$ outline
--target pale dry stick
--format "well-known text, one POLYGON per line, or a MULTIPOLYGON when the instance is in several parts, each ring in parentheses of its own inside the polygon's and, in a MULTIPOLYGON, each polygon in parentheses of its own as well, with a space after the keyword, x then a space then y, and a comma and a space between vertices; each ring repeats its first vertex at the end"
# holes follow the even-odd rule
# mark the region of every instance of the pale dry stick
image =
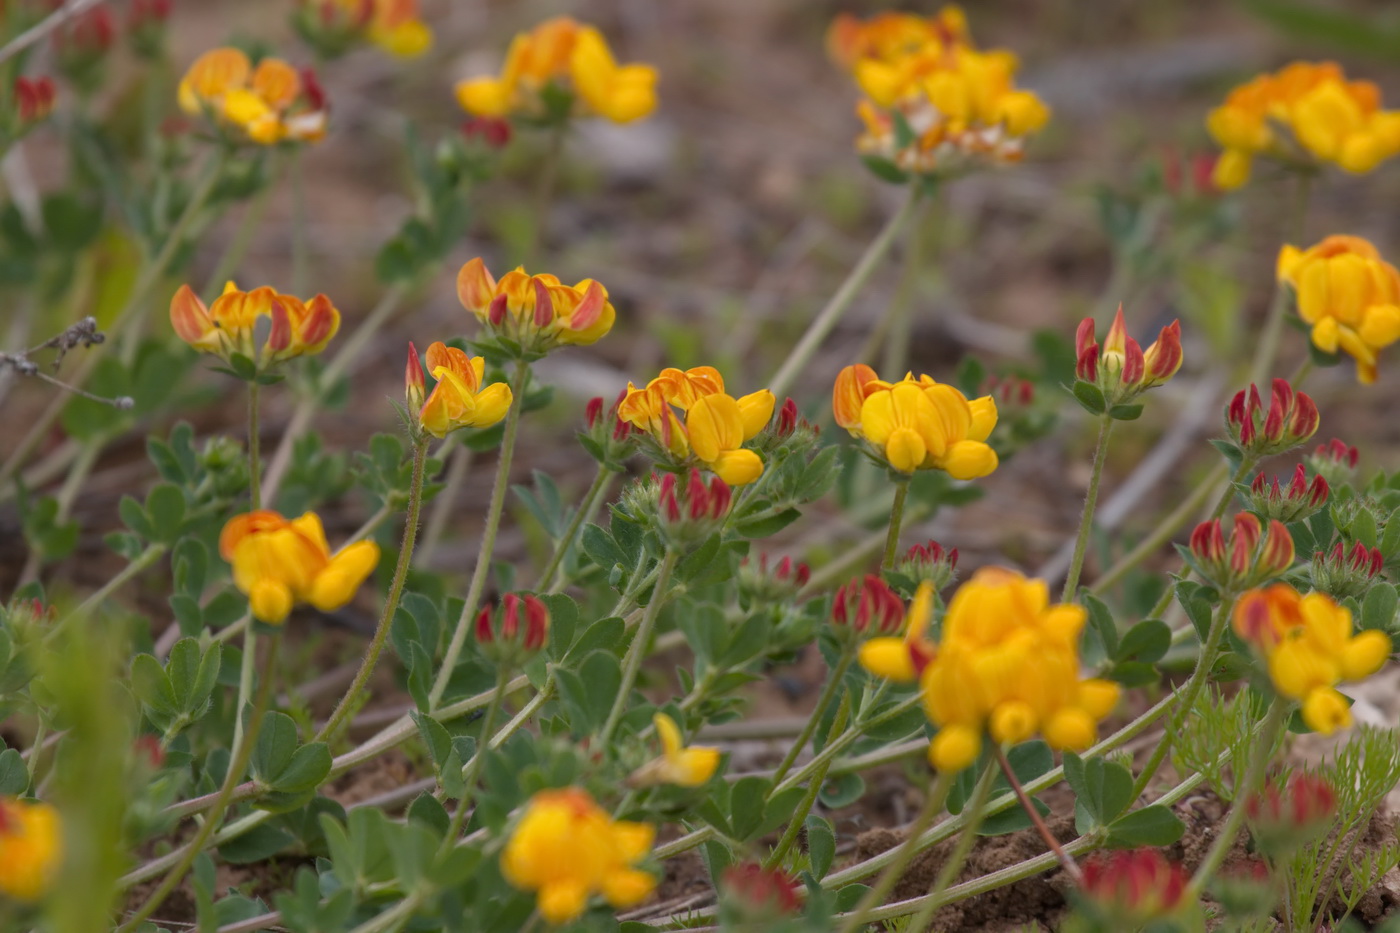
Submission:
POLYGON ((491 568, 491 563, 509 484, 509 476, 530 374, 529 363, 518 359, 511 381, 513 400, 508 411, 496 467, 496 475, 475 566, 463 606, 429 695, 429 712, 435 712, 447 688, 465 644, 471 621, 475 617, 491 568))
POLYGON ((343 343, 321 374, 309 393, 299 401, 283 431, 281 440, 268 464, 263 481, 265 500, 274 503, 282 480, 289 466, 295 443, 305 432, 319 408, 323 395, 342 374, 346 373, 407 295, 409 290, 407 286, 397 284, 390 287, 371 311, 343 343))
POLYGON ((0 48, 0 63, 3 63, 43 39, 71 19, 106 1, 104 0, 69 0, 34 26, 22 33, 0 48))
POLYGON ((778 397, 785 395, 798 375, 810 362, 814 354, 848 308, 887 252, 902 228, 914 214, 920 198, 920 188, 911 186, 899 208, 890 218, 824 308, 819 312, 769 383, 769 389, 778 397))

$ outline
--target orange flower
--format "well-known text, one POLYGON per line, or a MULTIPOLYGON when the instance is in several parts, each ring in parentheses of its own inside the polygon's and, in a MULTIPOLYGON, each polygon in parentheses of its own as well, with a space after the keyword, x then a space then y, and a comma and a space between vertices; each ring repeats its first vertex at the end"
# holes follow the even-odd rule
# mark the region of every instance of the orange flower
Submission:
POLYGON ((323 93, 312 72, 299 73, 285 61, 270 57, 262 59, 255 68, 246 54, 238 49, 225 47, 206 52, 190 66, 177 88, 180 108, 190 115, 208 115, 221 125, 232 128, 249 141, 261 145, 273 145, 284 140, 316 141, 324 137, 328 116, 323 93))
POLYGON ((46 803, 24 801, 11 797, 0 797, 0 895, 24 902, 36 901, 50 889, 62 856, 61 823, 58 812, 46 803))
MULTIPOLYGON (((426 352, 427 368, 438 382, 422 407, 419 420, 425 429, 439 438, 462 427, 489 427, 499 422, 506 416, 513 401, 512 389, 505 383, 495 383, 484 386, 484 359, 480 356, 473 358, 460 349, 445 346, 442 342, 433 342, 426 352)), ((416 368, 411 357, 410 370, 416 368)))
POLYGON ((497 281, 479 257, 461 267, 457 281, 458 296, 463 306, 477 317, 493 336, 507 341, 523 353, 544 353, 560 345, 590 345, 605 336, 613 326, 617 315, 605 287, 595 280, 585 279, 572 286, 563 285, 557 277, 549 274, 530 275, 520 266, 497 281))
POLYGON ((183 285, 171 299, 170 320, 178 336, 196 350, 229 359, 233 354, 240 354, 263 366, 300 356, 319 354, 339 330, 340 313, 324 294, 318 294, 307 302, 264 286, 245 293, 230 281, 211 307, 207 307, 188 285, 183 285), (253 344, 258 318, 267 317, 272 325, 259 355, 253 344))

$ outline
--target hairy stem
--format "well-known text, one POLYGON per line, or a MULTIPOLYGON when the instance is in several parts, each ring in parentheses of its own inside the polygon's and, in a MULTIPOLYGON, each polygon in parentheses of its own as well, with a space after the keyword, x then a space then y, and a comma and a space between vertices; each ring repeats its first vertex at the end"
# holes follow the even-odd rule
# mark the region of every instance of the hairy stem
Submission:
MULTIPOLYGON (((773 782, 776 784, 782 781, 810 741, 826 709, 841 686, 845 675, 853 660, 854 656, 851 650, 843 650, 837 664, 831 671, 813 710, 798 736, 773 775, 773 782)), ((833 725, 831 736, 840 735, 845 723, 839 728, 833 725)))
MULTIPOLYGON (((828 761, 812 775, 807 791, 788 821, 788 825, 778 843, 763 864, 764 869, 771 870, 779 866, 805 826, 805 821, 821 790, 831 763, 828 761)), ((850 710, 850 695, 848 691, 843 696, 832 726, 832 733, 838 733, 845 729, 850 710)))
POLYGON ((1100 426, 1094 452, 1092 468, 1074 549, 1061 597, 1061 602, 1068 602, 1075 597, 1092 529, 1094 512, 1096 506, 1101 478, 1104 469, 1107 450, 1114 420, 1106 413, 1100 416, 1100 426))
POLYGON ((898 551, 900 534, 904 511, 910 483, 907 478, 896 482, 894 495, 881 565, 882 570, 889 569, 893 564, 898 551))
POLYGON ((629 704, 631 692, 633 687, 662 606, 669 599, 668 587, 672 573, 678 561, 678 557, 674 551, 668 549, 662 560, 651 598, 634 634, 623 664, 622 677, 615 700, 598 738, 598 748, 606 747, 629 704))
POLYGON ((475 615, 489 575, 494 548, 509 487, 509 477, 529 373, 528 362, 517 361, 511 384, 514 397, 507 415, 494 485, 476 564, 463 607, 429 697, 429 711, 437 711, 465 644, 471 622, 475 615))
POLYGON ((585 522, 592 513, 595 504, 611 481, 613 473, 600 463, 593 481, 563 534, 556 543, 554 550, 548 563, 540 573, 537 584, 542 592, 556 593, 555 579, 563 561, 585 522))

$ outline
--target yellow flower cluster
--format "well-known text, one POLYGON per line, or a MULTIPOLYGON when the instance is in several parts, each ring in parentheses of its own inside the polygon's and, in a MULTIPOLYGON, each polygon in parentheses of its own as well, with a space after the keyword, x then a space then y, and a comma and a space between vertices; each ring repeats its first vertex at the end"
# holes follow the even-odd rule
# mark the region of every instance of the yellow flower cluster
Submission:
POLYGON ((233 517, 223 526, 219 542, 220 555, 231 565, 235 585, 248 596, 253 617, 270 624, 282 624, 296 602, 308 603, 324 612, 345 606, 378 564, 380 553, 377 543, 362 540, 348 545, 332 556, 319 517, 310 511, 291 521, 274 511, 260 510, 233 517))
POLYGON ((1083 750, 1094 742, 1098 722, 1110 713, 1119 698, 1119 686, 1105 680, 1081 678, 1077 642, 1086 618, 1085 610, 1073 604, 1050 605, 1047 584, 1004 568, 984 568, 958 589, 949 604, 938 643, 931 643, 925 634, 932 612, 932 588, 923 583, 911 608, 904 641, 911 647, 902 655, 891 639, 873 639, 861 649, 861 663, 875 675, 908 682, 917 673, 927 715, 940 728, 929 748, 930 762, 944 772, 959 771, 977 760, 985 735, 1002 744, 1022 743, 1039 733, 1055 749, 1083 750))
POLYGON ((178 101, 182 110, 191 115, 206 115, 255 144, 273 145, 286 140, 302 142, 317 141, 324 137, 329 118, 323 92, 311 71, 299 72, 283 60, 270 57, 261 59, 255 68, 246 53, 236 48, 224 47, 206 52, 190 66, 178 85, 178 101))
POLYGON ((25 801, 10 797, 0 797, 0 895, 22 902, 36 901, 49 890, 62 856, 61 823, 58 812, 50 805, 35 801, 25 801))
POLYGON ((557 277, 549 274, 530 275, 520 266, 496 281, 481 258, 474 258, 459 270, 457 286, 459 300, 493 335, 511 341, 524 351, 542 353, 559 345, 590 345, 605 336, 613 326, 617 315, 605 287, 595 280, 585 279, 572 286, 563 285, 557 277))
POLYGON ((833 391, 833 410, 837 424, 868 443, 875 454, 896 471, 909 474, 922 469, 939 469, 962 481, 987 476, 998 467, 997 453, 985 442, 997 422, 997 405, 991 396, 969 400, 954 386, 938 383, 925 374, 915 380, 911 373, 895 384, 883 380, 866 364, 847 366, 838 374, 833 391))
POLYGON ((1365 385, 1376 381, 1378 352, 1400 338, 1400 270, 1383 259, 1371 243, 1359 237, 1334 235, 1305 250, 1287 244, 1281 250, 1277 265, 1278 279, 1294 288, 1299 316, 1311 326, 1311 339, 1318 348, 1331 354, 1341 350, 1356 359, 1358 380, 1365 385))
POLYGON ((1018 161, 1023 155, 1025 140, 1049 122, 1050 110, 1034 93, 1015 88, 1016 56, 1007 50, 977 50, 973 45, 961 10, 950 6, 929 20, 907 14, 882 14, 863 24, 846 17, 837 18, 828 33, 828 47, 836 61, 848 70, 866 97, 856 109, 866 129, 856 143, 860 152, 886 161, 904 172, 928 173, 956 171, 980 162, 1018 161))
POLYGON ((614 909, 632 907, 646 899, 656 887, 655 877, 634 867, 651 850, 655 830, 647 824, 613 820, 585 790, 573 787, 538 792, 531 798, 502 855, 500 868, 507 881, 519 889, 537 891, 537 906, 542 917, 551 924, 567 923, 583 913, 591 896, 601 894, 614 909))
POLYGON ((438 382, 422 406, 419 419, 424 429, 438 438, 463 427, 487 428, 504 419, 514 399, 510 386, 504 383, 484 384, 484 357, 470 357, 462 350, 435 341, 426 352, 427 368, 438 382))
POLYGON ((1351 612, 1327 595, 1316 591, 1303 595, 1289 585, 1281 583, 1245 593, 1236 605, 1231 622, 1237 634, 1260 652, 1266 662, 1271 681, 1280 696, 1300 702, 1303 721, 1313 730, 1327 735, 1353 724, 1349 704, 1335 688, 1338 683, 1362 680, 1378 671, 1392 652, 1391 638, 1378 630, 1355 632, 1351 612))
POLYGON ((183 285, 172 298, 170 309, 171 323, 178 336, 196 350, 229 359, 235 353, 266 365, 305 355, 319 354, 338 331, 342 317, 326 295, 320 294, 305 302, 291 295, 279 293, 267 285, 245 293, 232 282, 227 282, 222 295, 207 308, 188 285, 183 285), (260 318, 268 318, 271 325, 260 354, 254 346, 254 336, 260 318))
POLYGON ((756 436, 771 421, 776 399, 767 388, 735 399, 726 392, 723 378, 714 367, 703 366, 685 370, 667 368, 640 389, 630 382, 617 410, 619 418, 650 435, 679 467, 694 458, 730 486, 749 484, 761 476, 765 466, 760 455, 742 445, 756 436), (677 408, 686 415, 684 421, 675 413, 677 408))
POLYGON ((1209 112, 1206 128, 1225 150, 1215 166, 1213 181, 1221 189, 1234 189, 1248 182, 1254 158, 1261 156, 1293 164, 1332 163, 1351 173, 1369 172, 1383 161, 1400 153, 1400 111, 1382 111, 1380 90, 1369 81, 1349 81, 1336 63, 1295 62, 1275 73, 1261 75, 1231 91, 1222 105, 1209 112))
POLYGON ((721 750, 711 747, 685 746, 678 724, 668 715, 658 712, 653 716, 653 724, 661 744, 662 755, 640 768, 629 777, 628 784, 638 787, 660 784, 672 784, 683 787, 697 787, 708 782, 718 769, 721 758, 721 750))
MULTIPOLYGON (((431 46, 433 39, 432 31, 419 17, 418 0, 373 0, 368 32, 369 39, 389 53, 401 57, 416 57, 427 51, 431 46)), ((334 0, 343 7, 364 6, 364 0, 334 0)))
POLYGON ((572 94, 571 108, 583 115, 596 115, 617 123, 631 122, 649 115, 656 107, 656 69, 646 64, 618 65, 602 33, 569 17, 559 17, 543 22, 530 31, 514 36, 500 77, 482 77, 461 81, 456 87, 456 98, 463 109, 478 116, 498 118, 517 114, 541 119, 551 115, 548 94, 572 94))

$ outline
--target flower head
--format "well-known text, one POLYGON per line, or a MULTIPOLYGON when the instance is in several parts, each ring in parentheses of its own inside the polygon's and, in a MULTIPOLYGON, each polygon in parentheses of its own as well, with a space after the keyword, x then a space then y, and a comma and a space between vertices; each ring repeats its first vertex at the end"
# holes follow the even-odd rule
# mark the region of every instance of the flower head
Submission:
POLYGON ((769 603, 792 604, 800 590, 809 582, 811 571, 806 563, 794 561, 791 556, 785 556, 775 562, 770 561, 768 553, 759 553, 756 560, 746 556, 740 563, 737 582, 743 605, 747 606, 756 603, 769 603))
POLYGON ((679 466, 696 461, 732 486, 749 484, 763 474, 764 461, 757 452, 744 446, 762 432, 772 418, 776 399, 772 392, 765 389, 737 398, 727 394, 722 376, 712 367, 698 367, 684 371, 668 367, 641 389, 630 383, 618 409, 618 416, 647 435, 657 456, 679 466), (676 412, 684 413, 684 421, 676 412))
POLYGON ((647 786, 655 784, 670 784, 690 788, 705 784, 717 772, 722 754, 716 747, 685 746, 678 724, 666 714, 658 712, 652 718, 661 746, 661 756, 640 768, 629 777, 628 783, 633 786, 647 786))
POLYGON ((514 398, 510 386, 505 383, 484 384, 484 357, 470 357, 462 350, 435 341, 426 352, 427 368, 437 383, 423 404, 419 416, 422 426, 430 433, 440 438, 463 427, 484 428, 498 423, 507 415, 514 398))
POLYGON ((518 666, 543 649, 547 640, 550 622, 549 610, 540 598, 532 594, 509 593, 502 598, 500 607, 484 606, 475 618, 474 633, 482 652, 497 663, 518 666))
POLYGON ((828 48, 834 60, 849 72, 864 95, 856 110, 866 129, 855 144, 862 154, 884 166, 883 175, 958 173, 981 164, 1018 161, 1022 156, 1026 139, 1048 123, 1049 109, 1035 94, 1015 87, 1016 55, 1004 50, 977 50, 972 43, 961 9, 948 6, 931 19, 902 13, 883 13, 863 23, 848 15, 836 18, 828 33, 828 48))
POLYGON ((658 527, 666 540, 677 547, 685 547, 701 542, 722 528, 728 517, 732 501, 732 491, 720 476, 713 476, 707 484, 698 470, 691 469, 685 476, 667 472, 656 485, 656 515, 658 527))
POLYGON ((1303 721, 1313 730, 1328 735, 1353 723, 1347 702, 1335 688, 1338 683, 1365 679, 1378 671, 1393 650, 1390 639, 1382 632, 1371 630, 1354 633, 1351 612, 1326 595, 1316 591, 1304 595, 1284 583, 1245 593, 1235 606, 1231 623, 1236 633, 1264 658, 1272 684, 1280 696, 1301 703, 1303 721))
POLYGON ((63 855, 60 817, 57 810, 46 803, 20 800, 13 797, 0 797, 0 895, 21 902, 37 901, 49 891, 63 855))
POLYGON ((1231 437, 1241 449, 1258 457, 1272 456, 1294 448, 1307 441, 1320 426, 1320 415, 1313 399, 1305 393, 1294 390, 1287 380, 1276 378, 1272 381, 1269 407, 1265 413, 1256 385, 1251 384, 1247 390, 1240 390, 1226 408, 1226 424, 1231 437))
POLYGON ((1307 459, 1308 466, 1330 484, 1334 485, 1352 480, 1359 461, 1359 452, 1356 447, 1349 445, 1334 437, 1330 442, 1316 446, 1314 451, 1307 459))
MULTIPOLYGON (((837 627, 838 637, 845 639, 860 639, 875 636, 890 636, 900 631, 906 620, 906 608, 899 596, 880 576, 868 574, 839 587, 832 603, 832 622, 837 627)), ((907 651, 902 639, 890 639, 900 644, 892 646, 897 654, 907 651)), ((931 600, 929 605, 920 607, 921 611, 931 611, 931 600)), ((902 665, 904 661, 896 660, 896 664, 902 665)), ((902 679, 912 680, 912 675, 902 679)))
POLYGON ((1330 163, 1352 173, 1365 173, 1400 152, 1400 112, 1382 110, 1378 86, 1366 81, 1349 81, 1336 63, 1295 62, 1275 73, 1261 75, 1231 91, 1222 105, 1209 112, 1206 128, 1224 150, 1215 167, 1213 180, 1220 189, 1233 189, 1248 182, 1255 157, 1263 157, 1291 166, 1313 167, 1330 163))
POLYGON ((1218 587, 1235 592, 1262 584, 1287 572, 1292 566, 1295 554, 1292 536, 1280 520, 1270 520, 1266 529, 1258 517, 1246 511, 1234 515, 1232 531, 1227 542, 1220 518, 1201 522, 1193 531, 1189 541, 1189 553, 1201 575, 1218 587))
POLYGON ((1295 773, 1283 788, 1271 782, 1246 801, 1245 806, 1251 834, 1259 850, 1276 857, 1283 856, 1326 833, 1336 812, 1337 801, 1335 789, 1321 777, 1305 773, 1295 773))
POLYGON ((1281 486, 1278 476, 1273 477, 1271 482, 1261 471, 1255 478, 1246 497, 1252 509, 1265 519, 1290 523, 1308 518, 1324 506, 1329 498, 1329 483, 1320 473, 1308 480, 1306 468, 1303 464, 1298 464, 1287 487, 1281 486))
POLYGON ((1112 924, 1111 929, 1137 929, 1154 920, 1170 915, 1185 906, 1189 878, 1180 864, 1168 861, 1157 849, 1138 849, 1092 858, 1084 865, 1082 891, 1090 909, 1112 924))
POLYGON ((339 311, 323 293, 305 302, 291 295, 280 293, 266 285, 245 293, 230 280, 219 298, 207 307, 188 285, 183 285, 172 298, 170 308, 171 323, 178 336, 196 350, 229 360, 235 354, 248 358, 261 368, 300 356, 319 354, 339 330, 341 318, 339 311), (269 320, 268 336, 260 349, 254 346, 254 335, 261 317, 269 320))
POLYGON ((1145 390, 1164 384, 1179 370, 1183 360, 1179 320, 1162 329, 1157 340, 1144 351, 1135 339, 1127 335, 1122 308, 1120 304, 1102 347, 1096 342, 1094 318, 1084 318, 1076 332, 1076 375, 1081 382, 1090 384, 1097 388, 1103 399, 1102 406, 1090 413, 1112 412, 1116 406, 1129 403, 1145 390))
POLYGON ((1379 548, 1369 547, 1359 540, 1348 549, 1343 540, 1338 540, 1330 551, 1319 551, 1314 554, 1310 567, 1310 573, 1314 588, 1338 599, 1364 596, 1384 567, 1384 557, 1379 548))
POLYGON ((997 453, 985 442, 997 422, 997 406, 990 396, 969 400, 953 386, 938 383, 925 374, 916 379, 910 373, 894 384, 881 380, 869 366, 861 364, 846 367, 838 374, 833 391, 833 407, 836 423, 864 441, 873 455, 898 473, 911 474, 918 470, 939 469, 960 480, 978 479, 992 473, 998 465, 997 453))
POLYGON ((469 113, 489 117, 522 116, 533 119, 560 120, 572 115, 599 116, 616 123, 628 123, 649 115, 656 107, 656 69, 646 64, 618 64, 600 31, 567 17, 556 17, 514 37, 499 77, 477 77, 458 83, 455 90, 458 104, 469 113))
POLYGON ((407 58, 420 56, 432 46, 433 33, 420 17, 418 0, 301 0, 293 20, 300 34, 325 57, 332 58, 343 54, 363 41, 369 41, 395 56, 407 58))
POLYGON ((457 282, 458 297, 464 307, 475 315, 490 335, 518 354, 543 354, 560 345, 590 345, 606 335, 612 328, 616 315, 605 288, 595 280, 585 279, 573 286, 565 286, 551 274, 529 275, 522 266, 508 272, 499 280, 495 279, 479 257, 465 264, 459 272, 457 282))
POLYGON ((1277 265, 1278 279, 1290 285, 1295 292, 1298 312, 1303 321, 1310 325, 1313 345, 1327 353, 1344 352, 1355 358, 1359 382, 1369 385, 1376 380, 1378 352, 1400 338, 1400 270, 1382 259, 1373 245, 1360 237, 1334 235, 1305 250, 1287 244, 1281 250, 1277 265))
POLYGON ((274 511, 262 510, 235 516, 226 523, 219 538, 219 553, 232 567, 234 583, 248 598, 253 617, 270 624, 282 624, 295 603, 308 603, 323 611, 338 609, 348 603, 379 562, 379 546, 371 541, 356 541, 332 555, 319 517, 310 511, 291 521, 274 511))
POLYGON ((1038 733, 1055 749, 1082 750, 1094 742, 1098 722, 1111 712, 1119 697, 1118 685, 1100 679, 1081 679, 1077 640, 1086 618, 1084 609, 1074 604, 1050 604, 1047 584, 1001 568, 983 568, 955 592, 945 615, 936 653, 919 678, 925 709, 931 720, 940 727, 930 748, 930 760, 941 771, 956 771, 968 766, 979 756, 984 733, 1000 744, 1021 742, 1038 733))
POLYGON ((324 92, 310 69, 300 72, 283 60, 270 57, 262 59, 255 67, 245 52, 235 48, 223 47, 206 52, 190 66, 177 88, 180 108, 191 116, 206 115, 219 126, 230 130, 240 139, 259 145, 273 145, 283 141, 312 142, 325 137, 328 113, 324 92))
POLYGON ((915 682, 937 655, 937 646, 930 638, 928 630, 932 621, 935 595, 932 585, 926 582, 920 584, 905 613, 897 595, 879 577, 867 576, 857 590, 850 584, 838 591, 833 608, 833 619, 843 632, 848 630, 855 637, 875 635, 860 645, 858 655, 861 666, 874 675, 899 683, 915 682))
POLYGON ((957 548, 945 549, 936 541, 929 541, 913 545, 895 565, 896 572, 916 581, 928 581, 935 590, 941 590, 955 580, 958 555, 957 548))
POLYGON ((583 788, 569 787, 538 792, 530 799, 501 856, 501 873, 513 887, 537 892, 537 906, 544 919, 553 924, 567 923, 582 914, 592 896, 600 893, 612 907, 621 909, 637 905, 648 897, 657 885, 655 877, 634 867, 649 853, 655 830, 647 824, 613 820, 583 788))

